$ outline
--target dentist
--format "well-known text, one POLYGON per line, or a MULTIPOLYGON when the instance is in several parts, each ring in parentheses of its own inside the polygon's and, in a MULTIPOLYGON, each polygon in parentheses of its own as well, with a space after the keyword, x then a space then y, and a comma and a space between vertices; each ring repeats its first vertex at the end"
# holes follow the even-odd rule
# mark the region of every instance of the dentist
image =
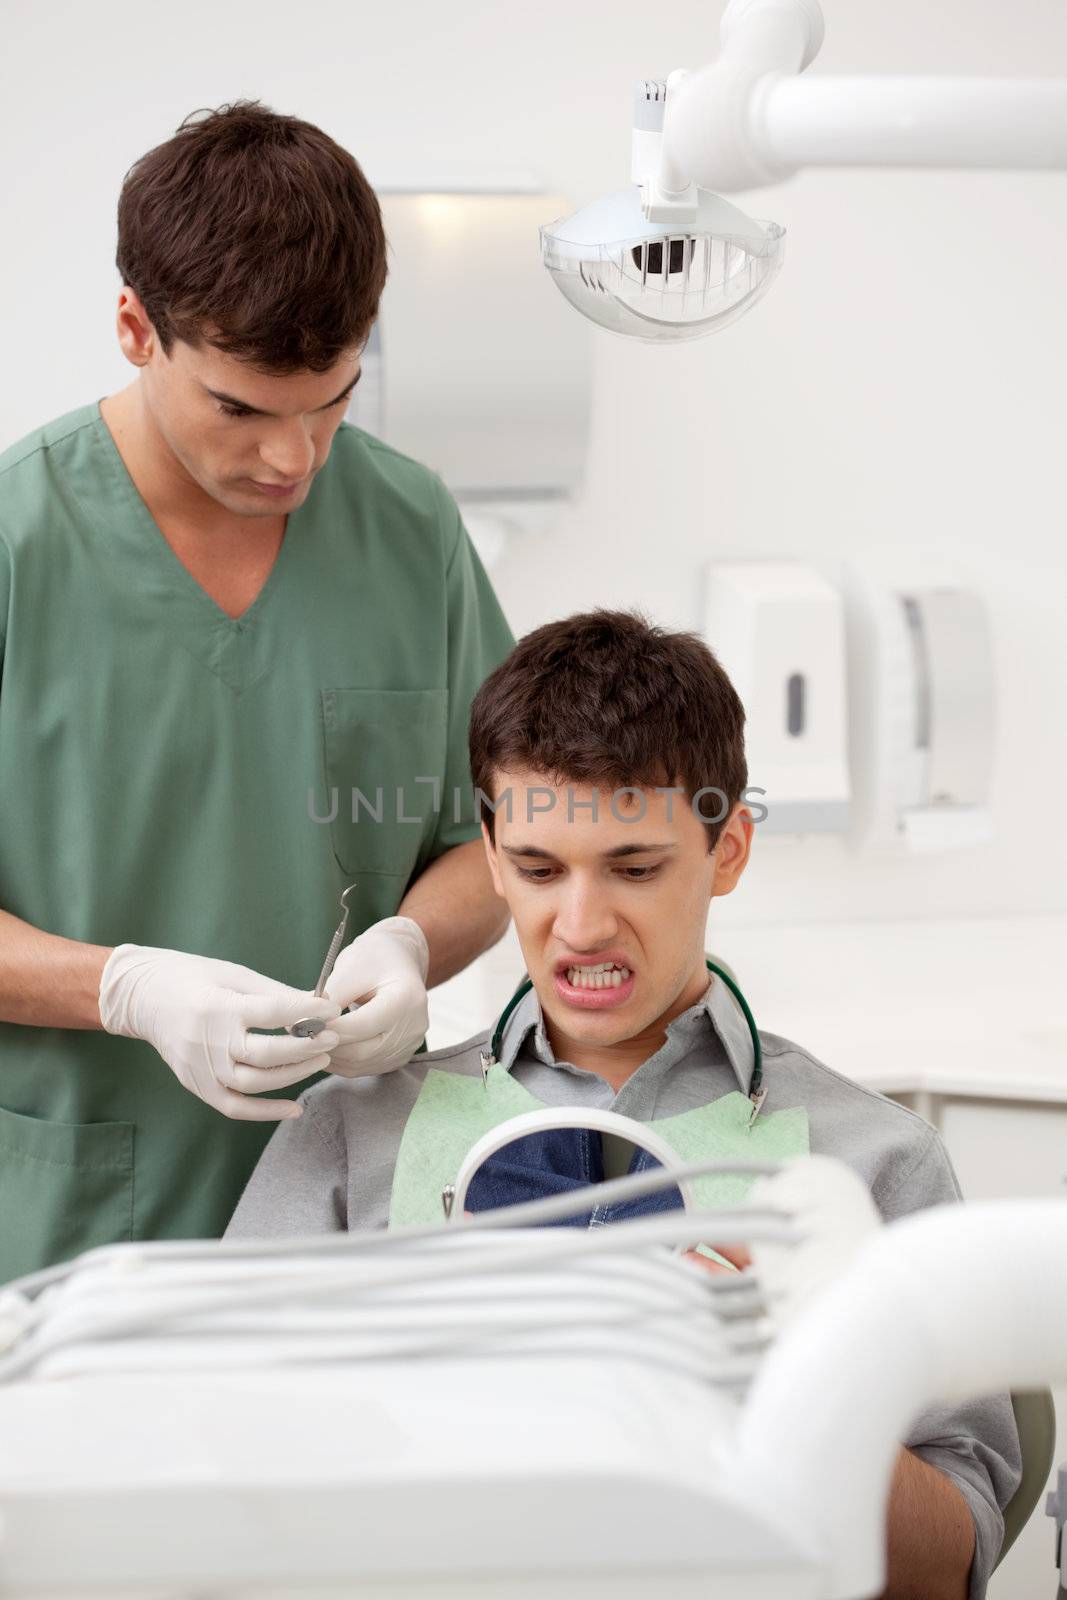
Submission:
POLYGON ((290 1087, 319 1071, 373 1075, 406 1062, 426 1032, 426 987, 457 972, 502 934, 507 918, 493 894, 470 793, 466 730, 470 699, 513 641, 451 497, 434 474, 342 420, 386 278, 386 245, 377 201, 353 157, 315 126, 250 101, 193 116, 127 173, 118 206, 118 343, 137 374, 130 386, 41 427, 0 455, 0 1282, 109 1241, 220 1235, 276 1121, 301 1114, 290 1087), (343 891, 353 881, 355 940, 340 956, 326 1001, 310 997, 343 891), (329 1022, 316 1039, 272 1033, 312 1014, 329 1022))

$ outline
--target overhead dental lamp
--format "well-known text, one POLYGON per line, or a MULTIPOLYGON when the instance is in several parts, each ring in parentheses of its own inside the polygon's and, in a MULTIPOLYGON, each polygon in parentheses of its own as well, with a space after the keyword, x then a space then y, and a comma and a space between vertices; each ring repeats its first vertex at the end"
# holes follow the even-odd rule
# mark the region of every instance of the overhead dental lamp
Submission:
POLYGON ((781 182, 804 166, 905 166, 1032 169, 1067 168, 1067 80, 801 75, 822 47, 824 24, 818 0, 730 0, 721 22, 721 54, 699 72, 675 71, 664 81, 641 82, 635 96, 631 185, 541 229, 542 260, 564 296, 591 320, 613 331, 658 343, 698 338, 733 321, 766 293, 782 262, 785 230, 776 223, 752 219, 719 194, 781 182))

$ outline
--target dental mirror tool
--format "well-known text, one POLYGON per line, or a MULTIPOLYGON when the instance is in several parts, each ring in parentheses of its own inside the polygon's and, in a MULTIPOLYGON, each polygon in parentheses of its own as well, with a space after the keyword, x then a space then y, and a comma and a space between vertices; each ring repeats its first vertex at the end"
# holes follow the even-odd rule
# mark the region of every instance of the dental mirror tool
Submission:
MULTIPOLYGON (((349 897, 356 887, 354 883, 346 887, 339 900, 343 908, 343 916, 331 940, 314 992, 316 997, 323 997, 326 982, 332 971, 345 937, 350 912, 349 897)), ((327 1027, 326 1021, 319 1018, 298 1019, 287 1031, 294 1037, 307 1038, 316 1036, 327 1027)))

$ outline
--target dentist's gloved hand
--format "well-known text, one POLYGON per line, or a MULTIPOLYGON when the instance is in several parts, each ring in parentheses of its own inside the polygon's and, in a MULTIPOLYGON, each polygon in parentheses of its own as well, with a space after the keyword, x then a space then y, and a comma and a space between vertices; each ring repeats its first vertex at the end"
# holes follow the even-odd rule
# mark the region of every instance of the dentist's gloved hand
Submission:
POLYGON ((429 961, 428 945, 420 926, 407 917, 390 917, 372 925, 341 951, 325 988, 325 995, 341 1008, 359 1002, 358 1010, 337 1019, 332 1028, 341 1041, 332 1051, 328 1071, 347 1077, 385 1074, 406 1063, 424 1038, 429 1023, 426 983, 429 961))
POLYGON ((123 943, 113 950, 103 969, 99 993, 100 1018, 105 1032, 151 1043, 184 1087, 228 1117, 253 1121, 281 1120, 302 1114, 295 1101, 250 1098, 269 1090, 286 1087, 330 1067, 329 1052, 339 1039, 335 1031, 324 1031, 312 1039, 251 1034, 248 1029, 288 1027, 303 1017, 317 1016, 329 1021, 338 1015, 339 1006, 271 979, 236 963, 165 949, 123 943))

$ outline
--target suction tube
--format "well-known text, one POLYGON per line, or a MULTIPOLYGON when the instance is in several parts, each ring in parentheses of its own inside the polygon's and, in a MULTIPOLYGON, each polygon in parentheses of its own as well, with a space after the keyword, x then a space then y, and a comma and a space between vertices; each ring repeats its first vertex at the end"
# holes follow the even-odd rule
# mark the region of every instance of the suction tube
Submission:
POLYGON ((850 1600, 881 1594, 884 1586, 884 1525, 889 1489, 899 1443, 920 1411, 930 1404, 949 1404, 1007 1389, 1031 1389, 1067 1379, 1067 1203, 1023 1200, 936 1207, 890 1224, 864 1245, 851 1268, 802 1309, 764 1361, 739 1422, 735 1481, 754 1497, 773 1503, 785 1526, 826 1553, 831 1597, 850 1600))

